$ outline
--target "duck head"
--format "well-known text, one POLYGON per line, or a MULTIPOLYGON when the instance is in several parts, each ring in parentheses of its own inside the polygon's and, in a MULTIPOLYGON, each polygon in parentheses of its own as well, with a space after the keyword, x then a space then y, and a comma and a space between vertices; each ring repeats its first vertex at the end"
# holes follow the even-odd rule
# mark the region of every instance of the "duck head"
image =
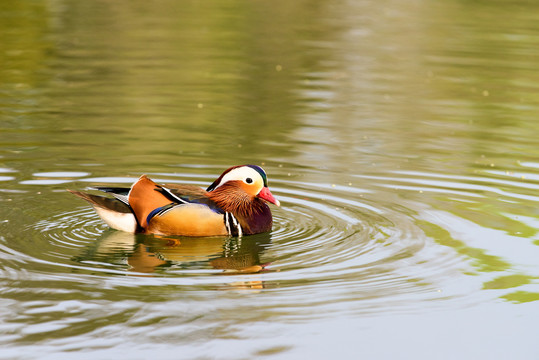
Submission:
POLYGON ((262 199, 275 205, 280 206, 280 202, 276 199, 268 188, 267 177, 266 173, 261 167, 254 165, 241 165, 229 168, 207 188, 207 192, 219 192, 232 194, 236 194, 236 197, 251 201, 258 199, 262 199))

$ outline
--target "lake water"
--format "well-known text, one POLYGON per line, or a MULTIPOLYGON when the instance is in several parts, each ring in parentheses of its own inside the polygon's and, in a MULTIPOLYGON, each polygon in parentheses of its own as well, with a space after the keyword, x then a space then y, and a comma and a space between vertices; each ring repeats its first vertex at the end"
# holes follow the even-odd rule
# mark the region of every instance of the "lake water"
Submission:
POLYGON ((492 1, 212 1, 145 1, 3 0, 0 8, 0 359, 329 359, 538 359, 539 305, 539 3, 492 1), (157 181, 208 185, 227 167, 247 163, 262 165, 268 173, 270 188, 283 207, 273 209, 275 223, 272 233, 239 238, 163 238, 131 235, 108 229, 86 203, 64 191, 105 184, 128 186, 144 172, 157 181))

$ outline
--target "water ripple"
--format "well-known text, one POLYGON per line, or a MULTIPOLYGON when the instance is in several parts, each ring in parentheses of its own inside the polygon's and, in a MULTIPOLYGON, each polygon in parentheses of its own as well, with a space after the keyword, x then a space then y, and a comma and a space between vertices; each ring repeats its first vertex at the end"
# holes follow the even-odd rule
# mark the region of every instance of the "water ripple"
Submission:
MULTIPOLYGON (((519 198, 518 192, 526 192, 531 185, 523 186, 513 180, 485 178, 478 176, 446 175, 399 171, 384 175, 352 175, 362 187, 357 186, 275 179, 272 183, 272 190, 281 200, 282 208, 273 208, 274 228, 271 233, 239 238, 204 238, 196 239, 125 234, 109 229, 89 207, 85 206, 38 221, 25 229, 29 233, 36 234, 47 242, 40 251, 21 252, 2 246, 0 252, 14 261, 13 268, 24 267, 18 263, 34 262, 42 265, 35 275, 14 272, 19 277, 51 279, 58 266, 83 278, 98 276, 112 287, 154 285, 173 285, 187 287, 211 286, 229 288, 281 288, 292 304, 312 286, 314 290, 331 285, 333 295, 326 294, 325 302, 345 303, 359 297, 373 300, 364 302, 360 311, 374 311, 373 308, 388 309, 383 299, 401 299, 400 308, 405 309, 408 302, 416 307, 419 299, 428 301, 460 298, 468 302, 470 289, 477 288, 476 279, 461 276, 466 273, 485 276, 480 269, 503 269, 509 266, 502 258, 472 246, 458 230, 463 222, 476 231, 487 231, 482 225, 483 218, 478 218, 473 226, 460 212, 459 204, 472 205, 485 200, 489 192, 508 198, 519 198), (125 274, 145 278, 134 283, 124 279, 125 274), (454 286, 455 277, 459 277, 459 286, 454 286)), ((164 181, 202 183, 207 179, 189 174, 160 174, 164 181)), ((99 178, 100 183, 130 182, 130 178, 99 178)), ((96 179, 90 177, 80 181, 91 182, 96 179)))

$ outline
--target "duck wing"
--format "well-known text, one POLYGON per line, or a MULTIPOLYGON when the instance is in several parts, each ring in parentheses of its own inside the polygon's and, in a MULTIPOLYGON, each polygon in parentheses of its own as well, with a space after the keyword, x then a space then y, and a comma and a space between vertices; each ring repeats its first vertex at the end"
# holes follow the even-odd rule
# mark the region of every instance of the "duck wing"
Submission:
POLYGON ((188 203, 199 204, 204 205, 210 208, 211 210, 220 214, 224 214, 224 210, 219 207, 214 201, 207 196, 208 193, 203 189, 197 186, 193 185, 167 184, 162 185, 163 190, 164 190, 175 197, 179 203, 188 203))

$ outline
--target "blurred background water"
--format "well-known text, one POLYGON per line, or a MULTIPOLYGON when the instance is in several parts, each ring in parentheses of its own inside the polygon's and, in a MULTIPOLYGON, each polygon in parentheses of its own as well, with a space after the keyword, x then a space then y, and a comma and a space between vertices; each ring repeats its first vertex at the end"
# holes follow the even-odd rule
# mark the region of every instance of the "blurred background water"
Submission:
POLYGON ((0 359, 101 359, 120 358, 203 359, 302 358, 527 359, 539 357, 536 329, 539 318, 539 124, 539 3, 520 1, 278 1, 144 1, 3 0, 0 4, 0 359), (88 206, 65 191, 100 184, 129 185, 143 172, 160 181, 209 185, 226 167, 246 163, 262 165, 268 172, 270 187, 283 206, 273 209, 275 224, 272 233, 240 238, 164 238, 130 235, 108 229, 88 206))

